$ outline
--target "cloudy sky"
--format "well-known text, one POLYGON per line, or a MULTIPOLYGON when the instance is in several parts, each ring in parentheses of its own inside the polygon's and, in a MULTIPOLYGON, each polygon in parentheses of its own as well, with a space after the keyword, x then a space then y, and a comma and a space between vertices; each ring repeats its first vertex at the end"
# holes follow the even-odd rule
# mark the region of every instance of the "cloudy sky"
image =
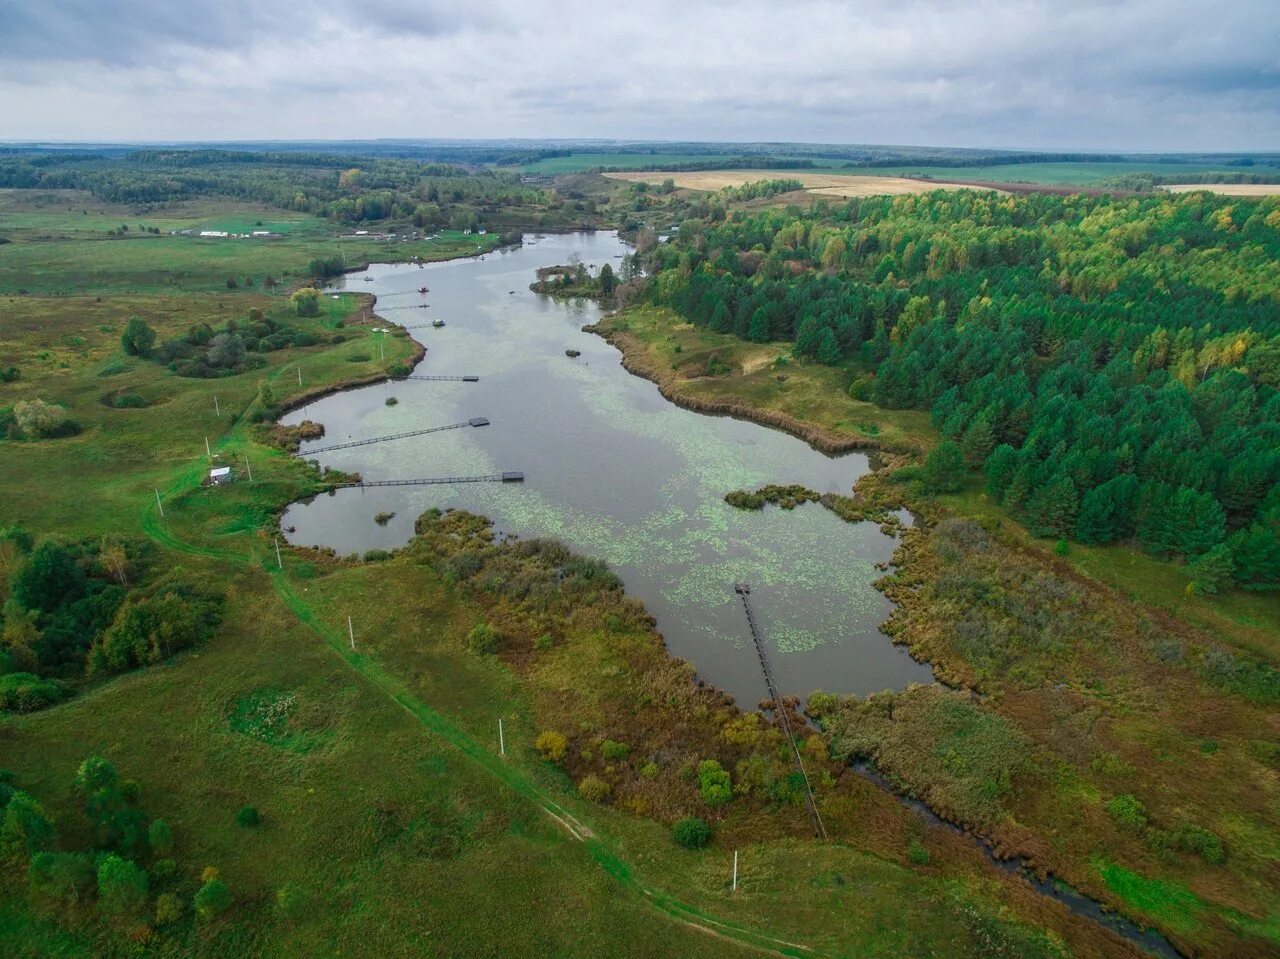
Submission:
POLYGON ((0 140, 136 140, 583 137, 685 140, 767 140, 1120 150, 1280 150, 1280 0, 763 0, 635 0, 607 5, 566 0, 215 0, 0 0, 0 140))

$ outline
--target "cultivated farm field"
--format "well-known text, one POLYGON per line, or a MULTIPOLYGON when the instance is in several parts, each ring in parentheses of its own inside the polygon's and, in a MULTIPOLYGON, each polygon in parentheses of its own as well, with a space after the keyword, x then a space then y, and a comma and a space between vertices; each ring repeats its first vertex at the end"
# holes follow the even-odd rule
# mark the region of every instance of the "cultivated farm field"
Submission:
POLYGON ((1246 196, 1250 197, 1280 195, 1280 183, 1190 183, 1188 184, 1172 184, 1162 187, 1167 191, 1175 193, 1184 193, 1200 191, 1207 191, 1229 196, 1246 196))
POLYGON ((961 189, 962 187, 950 184, 939 184, 892 176, 820 174, 801 171, 719 170, 674 173, 652 172, 622 172, 605 174, 610 177, 627 181, 659 184, 670 178, 679 188, 713 191, 768 179, 795 179, 802 183, 806 192, 830 196, 849 198, 880 195, 900 195, 929 192, 938 189, 961 189))

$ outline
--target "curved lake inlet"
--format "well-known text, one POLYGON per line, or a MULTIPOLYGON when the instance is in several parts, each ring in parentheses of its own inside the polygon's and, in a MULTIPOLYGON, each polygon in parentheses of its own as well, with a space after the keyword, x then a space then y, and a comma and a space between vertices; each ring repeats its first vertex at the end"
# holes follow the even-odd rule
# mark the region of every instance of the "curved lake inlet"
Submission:
POLYGON ((618 260, 627 248, 612 232, 549 236, 487 257, 427 265, 372 265, 359 289, 378 295, 377 313, 392 322, 416 327, 411 334, 429 348, 415 374, 477 375, 479 382, 395 381, 334 394, 286 417, 287 424, 309 418, 325 425, 327 435, 300 450, 488 417, 483 429, 457 429, 327 452, 316 457, 322 464, 360 473, 366 480, 478 475, 523 470, 524 484, 477 484, 344 490, 290 506, 282 522, 293 543, 330 546, 341 554, 401 546, 412 536, 414 518, 430 507, 464 509, 488 516, 504 534, 556 537, 578 552, 605 559, 654 616, 672 654, 693 662, 701 676, 750 708, 768 696, 733 583, 746 580, 753 588, 753 604, 782 693, 803 696, 815 690, 864 693, 932 680, 932 672, 878 630, 892 606, 872 585, 897 544, 873 523, 847 524, 818 504, 745 513, 722 502, 727 491, 770 483, 798 483, 819 491, 847 492, 869 466, 863 453, 830 458, 788 434, 752 423, 683 410, 663 398, 653 384, 624 371, 615 348, 579 328, 601 316, 595 303, 557 301, 528 291, 537 267, 569 262, 572 254, 595 266, 618 260), (385 526, 373 521, 379 513, 396 514, 385 526))

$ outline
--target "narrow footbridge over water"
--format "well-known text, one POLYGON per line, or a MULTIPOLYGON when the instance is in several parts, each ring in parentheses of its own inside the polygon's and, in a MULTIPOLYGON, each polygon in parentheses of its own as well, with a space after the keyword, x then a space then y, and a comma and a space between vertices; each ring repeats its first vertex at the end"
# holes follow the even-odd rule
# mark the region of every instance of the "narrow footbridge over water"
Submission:
POLYGON ((482 417, 474 417, 469 420, 457 423, 402 432, 321 447, 313 448, 294 454, 300 456, 309 456, 319 453, 362 446, 471 426, 476 427, 489 425, 489 419, 482 417))
POLYGON ((334 488, 354 488, 429 485, 441 485, 471 483, 500 483, 523 482, 524 476, 523 471, 505 471, 500 473, 466 476, 364 481, 336 484, 334 488))
POLYGON ((750 586, 745 581, 735 584, 735 590, 741 598, 750 633, 764 676, 775 714, 779 719, 791 750, 795 767, 803 779, 808 813, 816 838, 826 839, 825 829, 817 809, 812 789, 792 731, 788 713, 775 681, 753 613, 749 600, 750 586))

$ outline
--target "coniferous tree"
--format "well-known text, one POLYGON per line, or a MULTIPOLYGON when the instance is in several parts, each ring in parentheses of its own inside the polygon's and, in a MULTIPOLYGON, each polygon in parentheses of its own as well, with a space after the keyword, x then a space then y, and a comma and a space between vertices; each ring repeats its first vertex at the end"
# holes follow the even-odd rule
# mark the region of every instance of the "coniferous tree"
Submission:
POLYGON ((1137 479, 1130 474, 1123 474, 1093 488, 1082 497, 1074 531, 1075 538, 1084 543, 1101 544, 1128 537, 1133 531, 1134 507, 1139 485, 1137 479))
POLYGON ((1217 594, 1222 587, 1230 584, 1235 567, 1230 548, 1224 543, 1216 546, 1195 559, 1189 566, 1193 578, 1188 587, 1190 592, 1198 594, 1217 594))
POLYGON ((1027 505, 1030 523, 1030 531, 1036 536, 1064 536, 1071 532, 1075 525, 1079 502, 1076 487, 1069 476, 1059 475, 1046 485, 1039 488, 1031 497, 1027 505))
POLYGON ((1019 466, 1019 457, 1017 451, 1007 443, 996 447, 988 458, 984 468, 988 495, 997 500, 1002 499, 1010 485, 1019 466))
POLYGON ((1015 510, 1021 508, 1031 494, 1033 487, 1033 471, 1030 463, 1021 460, 1013 475, 1003 497, 1003 505, 1015 510))
POLYGON ((991 453, 995 445, 995 438, 993 429, 990 421, 984 412, 975 418, 964 431, 961 441, 962 448, 969 462, 975 464, 983 463, 991 453))
POLYGON ((963 484, 966 471, 963 454, 958 444, 952 441, 944 441, 936 446, 926 457, 921 473, 922 478, 929 489, 935 492, 953 492, 959 489, 963 484))
POLYGON ((819 333, 815 352, 815 356, 819 363, 834 364, 840 361, 840 350, 834 333, 830 327, 823 327, 819 333))
POLYGON ((1172 500, 1173 517, 1171 525, 1177 552, 1187 556, 1195 556, 1207 552, 1223 540, 1225 533, 1225 515, 1220 505, 1210 494, 1185 487, 1179 487, 1172 500))
POLYGON ((1280 589, 1280 538, 1275 531, 1260 524, 1253 525, 1234 534, 1228 542, 1234 564, 1234 580, 1241 588, 1253 591, 1266 591, 1280 589))

